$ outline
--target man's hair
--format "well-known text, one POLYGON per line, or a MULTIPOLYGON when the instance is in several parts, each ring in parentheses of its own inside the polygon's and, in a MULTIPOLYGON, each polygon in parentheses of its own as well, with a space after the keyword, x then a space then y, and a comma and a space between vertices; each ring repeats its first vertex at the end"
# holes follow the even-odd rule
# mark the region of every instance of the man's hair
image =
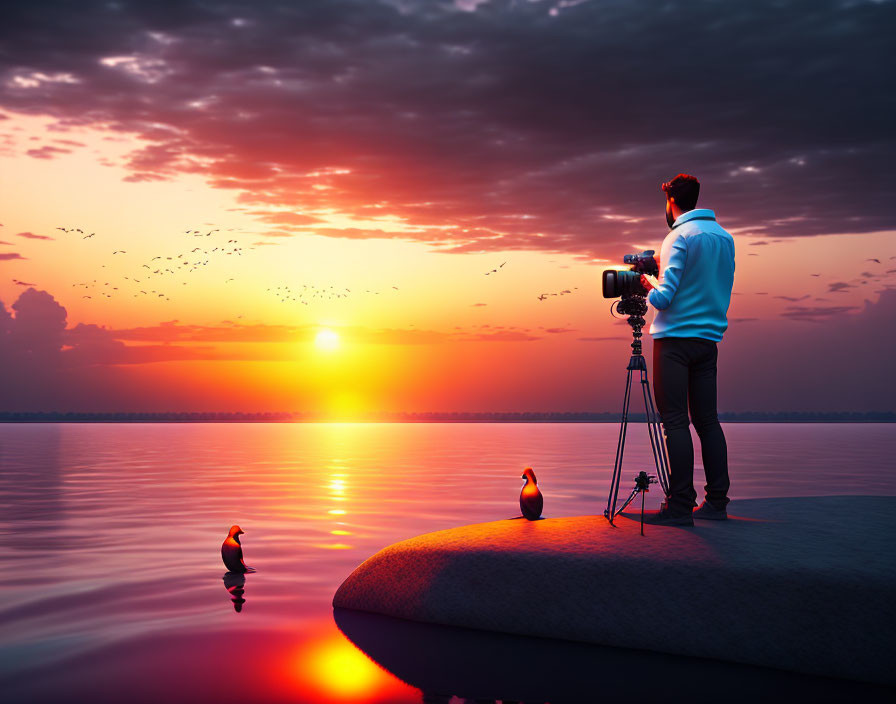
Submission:
POLYGON ((668 197, 674 198, 675 203, 683 211, 693 210, 696 206, 699 194, 700 184, 697 178, 686 174, 680 173, 667 183, 662 184, 662 189, 668 197))

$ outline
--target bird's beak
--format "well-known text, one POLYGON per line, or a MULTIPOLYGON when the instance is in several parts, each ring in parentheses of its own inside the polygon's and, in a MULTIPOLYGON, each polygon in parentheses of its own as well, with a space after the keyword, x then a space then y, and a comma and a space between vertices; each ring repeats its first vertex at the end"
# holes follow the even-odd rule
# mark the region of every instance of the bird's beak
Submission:
POLYGON ((245 531, 241 530, 239 530, 237 534, 244 534, 245 531))

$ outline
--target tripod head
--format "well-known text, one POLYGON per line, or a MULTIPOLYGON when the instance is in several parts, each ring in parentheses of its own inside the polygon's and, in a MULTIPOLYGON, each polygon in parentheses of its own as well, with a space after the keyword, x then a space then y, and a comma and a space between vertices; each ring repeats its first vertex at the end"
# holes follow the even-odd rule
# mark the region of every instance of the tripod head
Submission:
POLYGON ((636 491, 641 492, 649 491, 649 485, 657 483, 657 478, 653 475, 648 475, 645 471, 641 471, 634 479, 635 483, 636 491))
POLYGON ((615 305, 615 310, 621 314, 627 315, 627 323, 632 328, 633 340, 631 344, 633 357, 642 355, 642 345, 641 341, 642 333, 642 329, 646 323, 644 316, 647 312, 648 308, 645 296, 637 294, 625 294, 615 305))

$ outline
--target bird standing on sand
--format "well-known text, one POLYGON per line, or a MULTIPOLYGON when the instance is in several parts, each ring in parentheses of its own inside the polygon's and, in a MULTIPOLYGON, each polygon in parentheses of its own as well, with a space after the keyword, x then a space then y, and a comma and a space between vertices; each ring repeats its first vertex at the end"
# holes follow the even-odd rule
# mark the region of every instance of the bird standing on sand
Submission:
POLYGON ((254 569, 245 565, 239 536, 244 533, 237 524, 230 527, 228 536, 222 544, 221 552, 223 561, 229 571, 235 573, 241 573, 254 572, 254 569))
POLYGON ((520 505, 521 511, 524 517, 529 520, 537 520, 541 515, 543 507, 543 497, 537 486, 537 480, 531 467, 526 467, 520 478, 527 480, 522 489, 520 497, 520 505))

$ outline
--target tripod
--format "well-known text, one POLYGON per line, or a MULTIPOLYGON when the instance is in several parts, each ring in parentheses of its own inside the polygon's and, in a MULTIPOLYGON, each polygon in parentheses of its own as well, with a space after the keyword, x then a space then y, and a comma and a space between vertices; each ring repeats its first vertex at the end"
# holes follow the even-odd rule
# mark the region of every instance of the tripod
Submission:
POLYGON ((647 309, 646 303, 641 296, 624 299, 617 304, 618 310, 629 314, 627 323, 631 326, 633 335, 632 354, 627 369, 627 377, 621 423, 613 472, 605 516, 612 526, 615 517, 629 505, 638 493, 642 493, 642 520, 643 522, 644 495, 650 483, 658 482, 665 495, 669 495, 669 481, 668 460, 660 423, 650 390, 646 364, 641 345, 642 328, 645 323, 643 316, 647 309), (636 486, 620 508, 616 508, 622 469, 622 465, 627 428, 633 375, 633 371, 639 371, 649 437, 658 478, 648 477, 644 471, 635 478, 636 486))

